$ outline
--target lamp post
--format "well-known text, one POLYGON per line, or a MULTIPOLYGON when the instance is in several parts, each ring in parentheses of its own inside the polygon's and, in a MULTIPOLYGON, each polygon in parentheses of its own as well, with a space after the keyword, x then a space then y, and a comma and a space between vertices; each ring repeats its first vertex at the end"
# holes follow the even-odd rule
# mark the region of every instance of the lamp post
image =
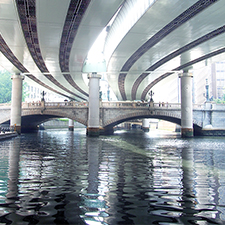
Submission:
POLYGON ((153 98, 154 92, 153 94, 152 89, 149 93, 150 96, 149 107, 154 107, 154 102, 152 96, 153 98))
POLYGON ((154 94, 152 91, 152 89, 149 94, 150 96, 150 102, 153 102, 153 98, 152 98, 154 94))
POLYGON ((41 101, 45 101, 44 97, 46 94, 46 92, 42 91, 41 93, 42 99, 41 97, 41 101))

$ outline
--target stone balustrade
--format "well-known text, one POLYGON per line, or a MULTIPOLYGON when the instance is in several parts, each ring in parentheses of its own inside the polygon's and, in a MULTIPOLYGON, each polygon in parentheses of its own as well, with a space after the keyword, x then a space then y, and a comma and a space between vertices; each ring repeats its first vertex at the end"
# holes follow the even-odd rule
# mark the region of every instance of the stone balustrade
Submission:
MULTIPOLYGON (((147 102, 137 101, 124 101, 106 102, 100 101, 100 123, 102 127, 106 127, 113 126, 124 121, 137 118, 157 118, 180 124, 181 118, 181 104, 179 103, 147 102)), ((88 102, 77 102, 73 101, 55 102, 48 102, 38 101, 40 102, 22 103, 22 114, 23 126, 27 126, 36 121, 27 120, 26 118, 31 118, 33 115, 36 120, 38 125, 42 119, 46 121, 46 118, 69 118, 87 126, 88 112, 88 102)), ((193 125, 201 129, 205 129, 210 127, 210 129, 221 129, 225 130, 225 104, 218 104, 210 102, 206 102, 205 104, 193 104, 193 125)), ((0 118, 0 124, 10 120, 11 103, 0 104, 1 115, 0 118)))
MULTIPOLYGON (((134 108, 139 107, 152 107, 157 108, 162 107, 174 109, 180 109, 181 105, 180 103, 176 103, 160 102, 155 103, 154 102, 152 106, 150 106, 148 102, 136 101, 114 101, 116 102, 110 101, 112 102, 102 102, 100 103, 100 107, 110 107, 108 108, 115 107, 119 107, 117 108, 124 107, 129 107, 134 108)), ((39 101, 37 102, 28 102, 30 103, 24 102, 22 104, 22 108, 29 108, 44 107, 42 106, 49 107, 82 107, 88 107, 88 102, 77 102, 73 101, 55 102, 43 102, 39 101)), ((0 104, 0 109, 4 109, 11 108, 11 103, 4 103, 0 104)), ((203 109, 204 105, 205 104, 193 104, 193 108, 196 109, 203 109)))

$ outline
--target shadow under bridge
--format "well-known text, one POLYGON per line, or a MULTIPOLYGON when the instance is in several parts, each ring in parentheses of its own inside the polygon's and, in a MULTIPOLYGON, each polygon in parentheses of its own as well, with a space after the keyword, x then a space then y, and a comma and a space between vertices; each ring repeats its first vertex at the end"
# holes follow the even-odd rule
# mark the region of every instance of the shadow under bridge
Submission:
POLYGON ((37 130, 39 125, 52 119, 59 118, 66 118, 74 120, 86 126, 87 126, 88 111, 88 107, 87 103, 75 102, 60 102, 54 103, 44 102, 41 102, 37 103, 23 103, 22 107, 21 128, 22 132, 25 132, 33 130, 37 130))

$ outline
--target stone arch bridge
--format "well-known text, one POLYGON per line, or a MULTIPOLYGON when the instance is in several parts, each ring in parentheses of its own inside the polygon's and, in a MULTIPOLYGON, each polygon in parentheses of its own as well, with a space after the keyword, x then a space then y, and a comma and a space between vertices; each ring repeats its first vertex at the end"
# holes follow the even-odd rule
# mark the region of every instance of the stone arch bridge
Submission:
MULTIPOLYGON (((178 103, 154 103, 150 106, 145 102, 124 101, 122 102, 100 102, 100 126, 105 130, 112 130, 113 127, 123 122, 134 119, 147 118, 154 118, 161 119, 181 125, 181 105, 178 103)), ((68 118, 76 121, 86 126, 87 126, 88 116, 88 102, 75 102, 48 102, 26 103, 22 103, 22 131, 37 129, 37 126, 42 123, 55 118, 68 118)), ((225 128, 225 122, 223 122, 225 118, 225 106, 210 103, 201 105, 193 105, 193 127, 196 134, 200 133, 204 130, 220 130, 222 133, 225 128)), ((0 124, 9 122, 10 118, 11 104, 0 104, 0 124)))

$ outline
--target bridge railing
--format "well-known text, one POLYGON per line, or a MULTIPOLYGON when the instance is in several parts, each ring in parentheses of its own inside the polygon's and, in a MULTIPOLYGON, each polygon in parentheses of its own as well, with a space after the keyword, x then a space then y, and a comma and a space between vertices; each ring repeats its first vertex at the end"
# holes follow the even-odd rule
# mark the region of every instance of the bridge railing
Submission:
POLYGON ((29 108, 46 107, 50 108, 65 107, 86 107, 88 106, 88 102, 75 102, 71 101, 57 102, 44 102, 38 101, 40 102, 32 102, 26 103, 22 103, 22 108, 29 108))
POLYGON ((45 105, 47 107, 86 107, 88 106, 88 102, 80 102, 67 101, 63 102, 46 102, 45 105))
MULTIPOLYGON (((101 103, 101 107, 131 107, 135 108, 140 107, 148 107, 159 108, 163 108, 180 109, 181 108, 181 104, 179 103, 172 103, 164 102, 152 103, 151 105, 147 102, 125 101, 118 101, 114 102, 103 102, 101 103)), ((193 108, 196 109, 202 109, 203 107, 203 105, 201 104, 193 104, 193 108)))
POLYGON ((0 108, 4 109, 5 108, 11 108, 11 103, 0 103, 0 108))
MULTIPOLYGON (((181 104, 179 103, 171 103, 165 102, 167 103, 162 102, 154 103, 151 105, 147 102, 127 101, 116 101, 114 102, 102 102, 100 103, 100 107, 111 108, 115 107, 118 108, 122 108, 126 107, 133 108, 142 107, 147 108, 145 107, 161 108, 181 109, 181 104)), ((88 102, 80 102, 70 101, 67 101, 63 102, 44 102, 46 103, 40 102, 36 102, 22 103, 22 107, 25 108, 29 108, 46 107, 51 108, 64 107, 88 107, 88 102)), ((204 105, 200 104, 194 104, 193 107, 195 109, 202 109, 204 105)), ((1 103, 0 105, 1 107, 1 103)))
MULTIPOLYGON (((180 103, 174 103, 162 102, 154 103, 150 106, 148 102, 134 101, 116 101, 114 102, 102 102, 100 103, 100 107, 111 108, 115 107, 118 108, 129 107, 133 108, 142 107, 165 108, 178 109, 182 108, 180 103)), ((38 102, 33 102, 25 103, 27 102, 22 103, 22 108, 32 108, 47 107, 51 108, 64 107, 88 107, 88 102, 77 102, 73 101, 55 102, 46 102, 44 103, 40 101, 38 102)), ((4 104, 0 104, 0 108, 4 109, 5 108, 11 108, 11 103, 2 103, 4 104)), ((204 109, 204 104, 193 104, 193 108, 196 109, 204 109)))
POLYGON ((156 108, 160 107, 169 108, 180 108, 180 104, 178 103, 163 103, 165 102, 159 103, 152 103, 152 105, 150 106, 151 105, 147 102, 126 101, 118 101, 116 102, 102 102, 101 105, 103 107, 134 107, 132 108, 140 107, 152 107, 156 108))

